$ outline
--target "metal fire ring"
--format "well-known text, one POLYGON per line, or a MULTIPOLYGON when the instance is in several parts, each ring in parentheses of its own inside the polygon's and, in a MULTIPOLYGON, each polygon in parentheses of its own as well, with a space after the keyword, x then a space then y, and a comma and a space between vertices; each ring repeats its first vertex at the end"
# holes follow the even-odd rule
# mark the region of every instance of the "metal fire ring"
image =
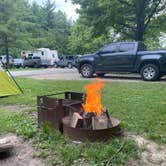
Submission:
POLYGON ((70 123, 71 119, 69 116, 67 116, 62 119, 63 127, 63 133, 69 136, 69 138, 75 141, 81 141, 83 142, 87 140, 92 142, 99 141, 105 141, 109 139, 113 136, 118 136, 122 134, 122 131, 120 127, 120 121, 117 119, 113 117, 110 117, 111 121, 113 125, 113 127, 105 129, 100 129, 96 130, 80 128, 74 128, 70 127, 70 123))

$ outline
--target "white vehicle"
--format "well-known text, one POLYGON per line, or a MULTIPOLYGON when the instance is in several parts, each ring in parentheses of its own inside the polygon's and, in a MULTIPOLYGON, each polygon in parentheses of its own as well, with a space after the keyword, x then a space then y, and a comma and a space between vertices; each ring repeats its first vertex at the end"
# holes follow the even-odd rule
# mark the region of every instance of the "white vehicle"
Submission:
POLYGON ((44 66, 54 66, 54 65, 58 60, 59 62, 58 54, 57 50, 51 50, 47 48, 40 48, 33 52, 34 51, 21 51, 21 56, 25 58, 25 57, 27 58, 31 56, 33 56, 40 57, 41 61, 41 65, 44 66))
MULTIPOLYGON (((2 64, 6 65, 7 63, 7 56, 6 55, 2 55, 1 57, 0 55, 0 60, 2 64)), ((9 65, 12 66, 14 61, 13 57, 10 55, 9 56, 9 65)))

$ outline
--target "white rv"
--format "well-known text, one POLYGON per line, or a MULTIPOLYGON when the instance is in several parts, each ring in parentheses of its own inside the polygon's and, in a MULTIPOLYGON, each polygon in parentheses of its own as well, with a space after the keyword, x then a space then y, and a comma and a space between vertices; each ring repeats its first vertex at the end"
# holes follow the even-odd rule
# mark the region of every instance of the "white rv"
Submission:
POLYGON ((34 51, 21 51, 21 56, 23 57, 36 56, 41 58, 41 64, 44 66, 52 66, 59 60, 58 55, 58 54, 57 50, 51 50, 47 48, 40 48, 33 52, 34 51))

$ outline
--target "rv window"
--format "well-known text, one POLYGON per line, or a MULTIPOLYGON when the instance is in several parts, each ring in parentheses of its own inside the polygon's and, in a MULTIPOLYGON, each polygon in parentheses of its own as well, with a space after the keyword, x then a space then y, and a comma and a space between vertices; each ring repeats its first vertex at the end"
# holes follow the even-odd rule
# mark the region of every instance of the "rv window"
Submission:
POLYGON ((29 57, 32 57, 34 55, 32 54, 28 54, 29 57))
POLYGON ((55 58, 54 54, 52 54, 52 57, 55 58))
POLYGON ((41 54, 44 55, 44 51, 42 51, 41 54))

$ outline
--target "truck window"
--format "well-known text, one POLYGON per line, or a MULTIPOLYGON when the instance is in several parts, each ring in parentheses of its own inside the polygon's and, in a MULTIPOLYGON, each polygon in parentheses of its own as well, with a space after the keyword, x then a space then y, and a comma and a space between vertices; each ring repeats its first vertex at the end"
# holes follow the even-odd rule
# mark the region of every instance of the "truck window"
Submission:
POLYGON ((73 60, 75 58, 73 56, 69 56, 68 58, 69 60, 73 60))
POLYGON ((121 43, 119 48, 119 52, 129 52, 134 50, 134 48, 135 44, 133 43, 121 43))
POLYGON ((118 51, 117 46, 117 44, 110 44, 105 47, 101 49, 101 52, 106 52, 113 53, 118 51))
POLYGON ((146 51, 147 49, 146 45, 144 43, 140 42, 138 46, 138 51, 146 51))
POLYGON ((40 57, 33 57, 33 59, 40 59, 40 57))

